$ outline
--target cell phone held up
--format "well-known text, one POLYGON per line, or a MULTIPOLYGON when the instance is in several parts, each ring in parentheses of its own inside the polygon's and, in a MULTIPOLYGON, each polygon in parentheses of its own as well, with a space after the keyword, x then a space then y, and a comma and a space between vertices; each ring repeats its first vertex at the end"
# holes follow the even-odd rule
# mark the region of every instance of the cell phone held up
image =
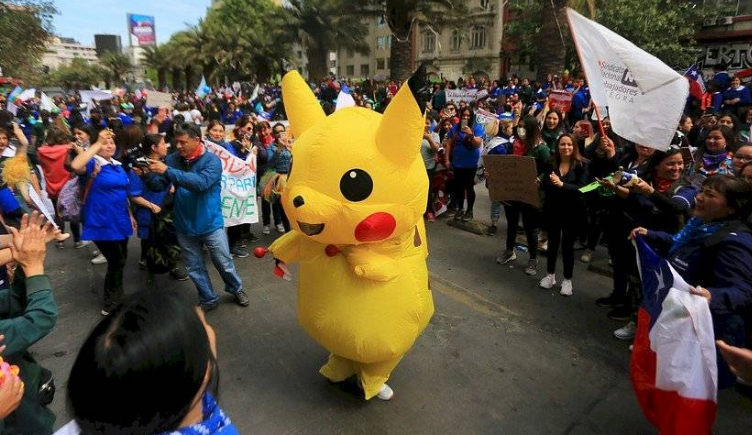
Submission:
POLYGON ((460 123, 460 129, 465 129, 463 128, 468 127, 468 121, 463 119, 460 123))

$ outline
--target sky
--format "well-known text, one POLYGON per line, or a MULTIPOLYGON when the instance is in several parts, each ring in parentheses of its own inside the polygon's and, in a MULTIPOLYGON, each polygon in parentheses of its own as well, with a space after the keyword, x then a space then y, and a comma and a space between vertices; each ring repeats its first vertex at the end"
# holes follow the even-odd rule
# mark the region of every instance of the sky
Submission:
POLYGON ((94 46, 94 34, 119 34, 124 48, 129 44, 126 13, 154 16, 156 36, 159 43, 167 42, 172 34, 186 28, 186 23, 196 24, 199 18, 205 17, 208 8, 212 0, 54 0, 59 13, 53 19, 56 35, 64 37, 70 37, 85 45, 94 46))

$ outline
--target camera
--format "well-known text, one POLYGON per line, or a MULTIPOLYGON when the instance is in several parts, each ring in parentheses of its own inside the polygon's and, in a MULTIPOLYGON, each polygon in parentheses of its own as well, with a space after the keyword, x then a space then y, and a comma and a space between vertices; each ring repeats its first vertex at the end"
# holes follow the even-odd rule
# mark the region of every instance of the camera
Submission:
POLYGON ((144 169, 149 167, 151 160, 147 158, 142 156, 143 157, 139 157, 132 161, 134 166, 144 169))

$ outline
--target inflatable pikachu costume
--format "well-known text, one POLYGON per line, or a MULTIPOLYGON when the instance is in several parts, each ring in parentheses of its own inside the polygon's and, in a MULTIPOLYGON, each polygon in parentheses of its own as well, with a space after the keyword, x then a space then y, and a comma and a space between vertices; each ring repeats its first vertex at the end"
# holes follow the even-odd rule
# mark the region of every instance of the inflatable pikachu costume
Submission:
POLYGON ((364 108, 352 107, 340 110, 327 117, 308 86, 296 71, 286 74, 282 81, 283 99, 296 141, 293 150, 293 162, 282 201, 293 229, 270 246, 269 250, 276 259, 286 263, 299 262, 298 315, 300 324, 308 334, 332 354, 320 372, 331 381, 340 382, 356 374, 367 400, 376 395, 383 399, 391 398, 391 390, 384 382, 427 325, 433 313, 433 301, 428 285, 426 237, 422 217, 427 200, 428 178, 420 152, 424 123, 419 88, 425 75, 422 67, 407 86, 403 86, 382 115, 364 108))

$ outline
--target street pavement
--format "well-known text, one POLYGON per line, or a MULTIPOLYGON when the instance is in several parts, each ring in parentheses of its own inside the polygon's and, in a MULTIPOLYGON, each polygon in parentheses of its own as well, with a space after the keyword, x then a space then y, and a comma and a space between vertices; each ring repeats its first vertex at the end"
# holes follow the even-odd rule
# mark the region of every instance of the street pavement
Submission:
MULTIPOLYGON (((446 225, 445 218, 428 225, 431 284, 436 310, 430 325, 392 375, 389 382, 396 394, 391 402, 364 401, 352 385, 330 385, 317 373, 328 354, 302 331, 296 321, 296 284, 274 277, 272 259, 235 259, 252 304, 246 308, 237 307, 228 295, 222 294, 220 307, 207 316, 217 333, 220 373, 220 404, 243 434, 427 434, 504 434, 515 435, 656 434, 639 409, 629 381, 629 343, 614 339, 612 332, 623 324, 606 319, 607 308, 596 307, 593 300, 610 292, 610 279, 587 271, 582 263, 576 262, 573 297, 560 297, 558 289, 544 290, 536 286, 545 269, 545 259, 540 260, 538 277, 524 275, 527 254, 520 252, 514 266, 499 266, 494 262, 503 247, 504 227, 496 237, 474 235, 446 225)), ((102 284, 106 266, 89 264, 87 249, 75 250, 70 242, 63 251, 50 246, 47 267, 61 312, 54 332, 32 348, 38 360, 56 374, 58 392, 52 407, 58 416, 57 429, 70 419, 65 403, 66 381, 77 350, 99 317, 102 284)), ((721 392, 715 434, 752 434, 752 402, 734 390, 721 392)), ((127 293, 146 287, 146 274, 136 268, 140 250, 136 239, 131 241, 125 283, 127 293)), ((191 282, 177 282, 161 275, 152 291, 178 292, 188 300, 195 301, 195 288, 191 282)), ((490 207, 486 190, 479 187, 475 215, 479 221, 488 221, 490 207)), ((215 287, 222 290, 220 278, 210 266, 215 287)), ((262 244, 269 245, 275 234, 263 237, 262 244)), ((603 260, 605 249, 595 255, 603 260)), ((260 226, 253 229, 260 236, 260 226)))

